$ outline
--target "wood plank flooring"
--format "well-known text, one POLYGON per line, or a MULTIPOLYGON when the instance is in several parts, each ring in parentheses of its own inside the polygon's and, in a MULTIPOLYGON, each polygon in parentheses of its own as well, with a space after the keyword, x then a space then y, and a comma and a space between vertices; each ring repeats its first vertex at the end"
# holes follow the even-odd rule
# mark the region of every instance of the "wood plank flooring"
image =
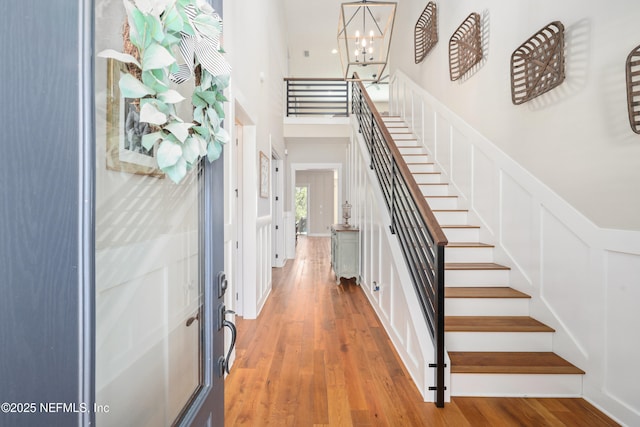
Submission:
POLYGON ((466 398, 456 397, 442 409, 423 401, 360 287, 344 279, 337 287, 330 267, 329 238, 302 238, 298 240, 297 257, 283 268, 273 270, 273 290, 258 320, 237 319, 238 333, 237 358, 225 383, 225 426, 235 426, 406 426, 612 426, 616 424, 583 399, 466 398))

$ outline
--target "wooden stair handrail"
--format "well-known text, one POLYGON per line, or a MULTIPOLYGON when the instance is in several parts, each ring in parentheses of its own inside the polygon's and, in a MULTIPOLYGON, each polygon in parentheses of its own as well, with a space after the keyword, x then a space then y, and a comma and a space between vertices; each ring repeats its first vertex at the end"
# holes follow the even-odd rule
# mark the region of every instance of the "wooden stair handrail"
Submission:
MULTIPOLYGON (((446 246, 449 242, 429 205, 417 184, 405 161, 395 143, 374 104, 370 98, 362 81, 358 80, 353 83, 358 84, 363 97, 369 108, 389 148, 402 176, 404 179, 420 213, 436 245, 441 246, 446 246)), ((355 79, 359 78, 356 72, 355 79)))

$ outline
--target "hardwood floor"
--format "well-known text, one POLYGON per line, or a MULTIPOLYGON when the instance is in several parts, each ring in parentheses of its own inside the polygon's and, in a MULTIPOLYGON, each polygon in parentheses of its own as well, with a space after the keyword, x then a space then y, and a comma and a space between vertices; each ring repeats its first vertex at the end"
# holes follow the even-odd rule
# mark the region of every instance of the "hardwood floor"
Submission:
POLYGON ((616 424, 583 399, 499 398, 455 398, 442 409, 423 401, 360 287, 344 279, 337 287, 330 266, 330 242, 328 238, 299 238, 296 260, 290 260, 283 269, 273 269, 273 291, 257 320, 237 319, 238 333, 237 358, 225 383, 225 426, 258 426, 267 425, 290 426, 553 426, 612 426, 616 424))

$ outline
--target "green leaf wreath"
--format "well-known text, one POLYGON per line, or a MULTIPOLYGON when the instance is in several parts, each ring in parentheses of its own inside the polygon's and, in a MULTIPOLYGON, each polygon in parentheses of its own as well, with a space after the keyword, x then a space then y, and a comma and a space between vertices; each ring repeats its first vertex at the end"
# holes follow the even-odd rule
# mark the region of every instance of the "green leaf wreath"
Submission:
POLYGON ((142 145, 148 150, 158 143, 156 155, 158 167, 176 183, 180 182, 201 157, 207 156, 209 161, 214 161, 221 155, 222 147, 229 139, 229 134, 220 126, 224 116, 224 104, 227 100, 223 93, 229 83, 230 67, 223 56, 219 41, 222 30, 222 21, 209 4, 202 0, 123 0, 127 15, 124 35, 125 43, 124 53, 109 49, 97 55, 106 58, 111 58, 126 64, 129 72, 122 74, 119 84, 122 95, 127 98, 139 98, 140 121, 149 123, 155 131, 143 136, 142 145), (193 122, 186 122, 177 115, 176 105, 185 99, 180 93, 170 88, 170 82, 183 83, 195 75, 196 85, 191 99, 193 107, 193 122), (174 53, 178 49, 185 63, 179 64, 174 53))

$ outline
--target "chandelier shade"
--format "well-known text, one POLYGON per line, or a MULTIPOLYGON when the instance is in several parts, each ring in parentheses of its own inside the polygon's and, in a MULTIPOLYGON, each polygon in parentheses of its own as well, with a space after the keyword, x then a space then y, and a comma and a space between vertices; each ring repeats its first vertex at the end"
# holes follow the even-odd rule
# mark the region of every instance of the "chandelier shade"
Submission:
POLYGON ((354 73, 358 75, 357 80, 378 82, 382 77, 388 62, 389 51, 395 18, 397 2, 372 1, 364 0, 363 1, 342 3, 340 13, 337 40, 345 80, 355 80, 354 73))

